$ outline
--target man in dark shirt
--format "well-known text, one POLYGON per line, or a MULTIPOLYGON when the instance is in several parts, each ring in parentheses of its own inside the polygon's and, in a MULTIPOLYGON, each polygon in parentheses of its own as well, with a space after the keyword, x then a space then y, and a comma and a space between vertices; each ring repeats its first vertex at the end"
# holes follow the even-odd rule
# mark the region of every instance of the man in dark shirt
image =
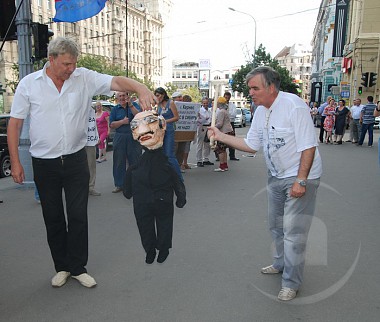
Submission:
POLYGON ((129 94, 125 92, 116 92, 116 98, 118 103, 111 111, 109 120, 110 124, 110 128, 115 129, 115 133, 113 141, 113 173, 115 188, 111 192, 116 193, 122 191, 123 183, 125 177, 127 162, 128 160, 128 165, 132 165, 136 163, 142 151, 139 143, 133 139, 130 124, 134 117, 139 111, 135 105, 129 103, 129 94))
POLYGON ((373 96, 368 96, 367 98, 368 102, 363 108, 361 112, 360 122, 362 126, 361 127, 361 133, 360 138, 358 144, 358 146, 362 146, 367 130, 369 135, 368 146, 372 148, 373 140, 373 127, 375 122, 374 111, 377 105, 373 103, 373 96))

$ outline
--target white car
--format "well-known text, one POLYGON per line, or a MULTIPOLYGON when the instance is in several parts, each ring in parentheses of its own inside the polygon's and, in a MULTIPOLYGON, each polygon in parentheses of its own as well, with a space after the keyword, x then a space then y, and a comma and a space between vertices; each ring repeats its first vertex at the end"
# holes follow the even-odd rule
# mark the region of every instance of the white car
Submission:
POLYGON ((245 127, 246 125, 246 120, 245 115, 240 108, 238 108, 236 109, 237 113, 236 116, 234 120, 234 126, 237 127, 245 127))

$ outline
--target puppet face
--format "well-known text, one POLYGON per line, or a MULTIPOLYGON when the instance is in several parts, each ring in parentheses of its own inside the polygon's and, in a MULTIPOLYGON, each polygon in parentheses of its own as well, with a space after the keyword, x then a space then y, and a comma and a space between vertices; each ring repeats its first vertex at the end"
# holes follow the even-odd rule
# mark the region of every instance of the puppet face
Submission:
POLYGON ((166 125, 165 119, 152 111, 144 111, 135 115, 134 119, 131 121, 130 125, 134 139, 138 141, 140 144, 148 149, 153 150, 157 149, 162 147, 165 133, 166 125))

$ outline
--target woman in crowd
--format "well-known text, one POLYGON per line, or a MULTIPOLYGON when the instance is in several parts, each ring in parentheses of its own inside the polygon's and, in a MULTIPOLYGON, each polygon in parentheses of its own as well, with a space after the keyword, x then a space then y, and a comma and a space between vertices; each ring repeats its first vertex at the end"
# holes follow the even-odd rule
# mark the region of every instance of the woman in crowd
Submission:
POLYGON ((175 132, 174 124, 179 118, 178 111, 174 102, 170 100, 168 95, 166 91, 162 87, 158 87, 154 93, 157 99, 157 113, 165 118, 166 122, 166 130, 164 138, 163 148, 169 162, 173 167, 183 182, 183 179, 178 161, 175 155, 175 151, 174 130, 175 132))
POLYGON ((109 114, 107 111, 103 111, 103 107, 101 103, 100 102, 96 102, 95 106, 96 112, 96 123, 98 131, 99 137, 99 146, 98 144, 99 151, 99 155, 97 161, 97 162, 101 162, 106 161, 106 139, 108 136, 110 132, 109 123, 109 114))
POLYGON ((333 144, 332 139, 332 131, 334 127, 334 118, 335 114, 336 104, 334 99, 330 99, 329 104, 330 105, 326 106, 323 113, 327 116, 326 117, 323 124, 324 130, 326 131, 326 135, 325 142, 326 144, 330 143, 333 144))
MULTIPOLYGON (((179 142, 183 144, 183 149, 182 154, 180 158, 181 162, 180 161, 181 166, 181 170, 184 171, 187 169, 191 169, 191 168, 188 164, 188 158, 190 150, 191 142, 193 141, 187 141, 185 142, 179 142)), ((192 102, 192 100, 191 96, 187 95, 184 95, 183 98, 183 102, 192 102)))
MULTIPOLYGON (((233 129, 231 125, 228 110, 227 112, 228 107, 226 99, 223 97, 219 97, 217 101, 218 112, 216 116, 216 120, 215 125, 221 132, 233 135, 233 129)), ((221 172, 228 171, 227 156, 226 149, 228 146, 221 142, 217 142, 217 145, 214 152, 218 154, 218 158, 220 163, 219 168, 213 170, 217 172, 221 172)))
POLYGON ((338 107, 336 108, 335 115, 335 128, 334 139, 336 136, 336 144, 342 144, 342 139, 344 134, 346 123, 346 121, 347 117, 350 113, 349 109, 345 106, 345 101, 341 98, 338 102, 338 107))

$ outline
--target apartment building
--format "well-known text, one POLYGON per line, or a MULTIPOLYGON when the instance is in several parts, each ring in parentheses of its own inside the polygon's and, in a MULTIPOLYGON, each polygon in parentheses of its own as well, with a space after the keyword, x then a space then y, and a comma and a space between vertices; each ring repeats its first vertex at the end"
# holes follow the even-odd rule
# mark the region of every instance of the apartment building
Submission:
MULTIPOLYGON (((48 25, 56 36, 72 37, 78 43, 81 53, 106 57, 110 63, 118 66, 126 71, 128 70, 136 74, 138 78, 151 81, 156 85, 160 84, 163 73, 162 61, 164 57, 163 46, 163 34, 164 22, 168 17, 172 4, 171 0, 127 1, 121 0, 107 1, 104 9, 93 17, 73 23, 55 23, 51 21, 55 14, 54 0, 31 0, 31 11, 32 21, 48 25)), ((4 97, 4 112, 9 112, 13 95, 12 89, 5 86, 7 80, 13 79, 12 65, 18 62, 18 54, 17 41, 7 41, 0 56, 0 81, 5 90, 4 97)))
POLYGON ((303 44, 294 44, 290 47, 286 46, 273 58, 277 59, 281 67, 286 68, 289 72, 290 76, 294 79, 294 81, 298 86, 299 96, 307 102, 309 102, 310 98, 310 86, 311 64, 311 47, 303 44))

